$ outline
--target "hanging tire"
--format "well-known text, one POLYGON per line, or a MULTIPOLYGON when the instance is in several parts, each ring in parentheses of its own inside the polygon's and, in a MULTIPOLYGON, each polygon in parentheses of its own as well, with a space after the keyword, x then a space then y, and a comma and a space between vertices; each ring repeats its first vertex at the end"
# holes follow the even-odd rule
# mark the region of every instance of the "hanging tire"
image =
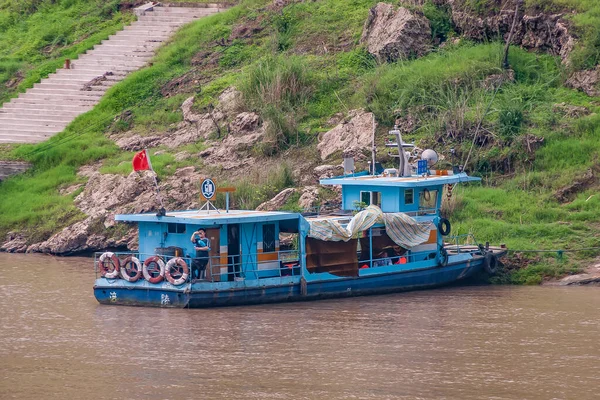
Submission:
POLYGON ((443 247, 440 248, 439 257, 439 266, 443 267, 447 266, 448 262, 448 255, 447 250, 443 247))
POLYGON ((175 286, 181 285, 186 282, 189 276, 189 269, 187 264, 181 257, 176 257, 169 260, 166 265, 165 270, 165 275, 168 282, 175 286), (174 276, 180 276, 177 278, 174 276))
POLYGON ((439 221, 437 226, 438 230, 442 236, 447 236, 451 231, 451 225, 449 221, 445 218, 441 217, 439 221))
POLYGON ((489 252, 485 254, 483 263, 483 267, 486 272, 491 275, 495 275, 497 271, 497 264, 498 264, 496 256, 493 253, 489 252))
POLYGON ((109 279, 114 279, 119 276, 120 268, 120 262, 117 256, 112 252, 105 252, 99 257, 98 263, 102 277, 109 279))
POLYGON ((120 273, 122 278, 127 281, 132 282, 136 282, 142 275, 142 269, 143 271, 142 265, 138 258, 132 256, 128 256, 123 262, 120 273))
POLYGON ((165 273, 165 264, 162 258, 158 256, 151 256, 144 261, 143 268, 143 275, 146 280, 150 283, 160 283, 164 279, 165 273), (158 275, 155 275, 157 266, 159 271, 158 275))

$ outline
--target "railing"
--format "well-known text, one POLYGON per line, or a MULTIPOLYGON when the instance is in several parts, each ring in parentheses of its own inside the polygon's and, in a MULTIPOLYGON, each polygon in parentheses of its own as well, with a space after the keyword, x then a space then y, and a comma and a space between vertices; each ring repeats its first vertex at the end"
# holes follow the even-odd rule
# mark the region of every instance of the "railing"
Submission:
POLYGON ((205 279, 212 282, 217 281, 240 281, 282 277, 302 274, 301 273, 298 250, 291 250, 268 253, 255 253, 235 255, 227 255, 227 263, 221 263, 221 256, 215 256, 209 257, 209 262, 206 268, 205 279), (262 255, 276 255, 276 258, 271 260, 257 260, 262 255), (228 271, 224 273, 221 271, 224 267, 228 271))
POLYGON ((447 250, 454 251, 458 253, 470 253, 476 251, 481 251, 483 245, 479 244, 472 233, 457 235, 451 235, 446 238, 454 243, 445 243, 444 246, 447 250))
MULTIPOLYGON (((235 255, 228 255, 226 263, 221 263, 221 255, 208 257, 208 262, 204 270, 196 271, 197 267, 194 261, 200 259, 189 257, 180 257, 188 264, 189 274, 186 282, 191 282, 199 280, 212 282, 221 281, 238 281, 242 280, 291 276, 300 274, 299 252, 295 250, 269 253, 258 253, 235 255), (276 258, 272 260, 258 260, 259 256, 275 254, 276 258), (220 273, 223 267, 227 268, 227 273, 220 273), (204 272, 202 277, 195 274, 204 272), (272 265, 274 268, 264 268, 272 265), (248 268, 254 264, 255 268, 248 268)), ((142 266, 145 260, 153 256, 159 256, 166 263, 176 256, 160 254, 151 254, 135 252, 114 252, 113 254, 118 257, 121 269, 126 258, 130 256, 138 258, 142 266)), ((96 280, 100 274, 99 259, 103 252, 96 252, 94 256, 94 267, 96 280)), ((148 272, 154 277, 160 275, 160 270, 157 265, 152 265, 148 272)), ((177 280, 181 275, 181 269, 176 276, 177 271, 172 275, 177 280)), ((120 272, 114 279, 122 278, 120 272)))

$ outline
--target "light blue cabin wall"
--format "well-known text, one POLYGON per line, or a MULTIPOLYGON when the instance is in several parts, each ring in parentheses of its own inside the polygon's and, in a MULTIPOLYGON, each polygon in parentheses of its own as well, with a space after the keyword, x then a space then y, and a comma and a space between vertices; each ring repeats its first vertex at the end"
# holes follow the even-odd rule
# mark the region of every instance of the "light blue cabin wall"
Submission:
POLYGON ((355 210, 354 202, 360 202, 361 198, 361 192, 369 191, 381 193, 381 207, 383 212, 415 212, 419 210, 419 202, 420 194, 424 189, 434 190, 438 190, 437 208, 439 209, 441 205, 441 199, 443 192, 443 185, 439 185, 427 187, 417 187, 413 188, 414 192, 413 200, 413 204, 405 204, 404 188, 400 187, 368 186, 342 186, 342 210, 355 210))
MULTIPOLYGON (((138 227, 139 231, 139 252, 147 257, 156 253, 155 249, 159 247, 168 247, 175 246, 183 249, 183 256, 195 257, 195 252, 194 245, 190 242, 191 233, 203 226, 197 225, 185 224, 185 232, 181 233, 168 233, 168 226, 166 223, 144 222, 140 222, 138 227)), ((227 232, 223 233, 223 228, 220 231, 220 246, 227 246, 227 232)), ((215 226, 210 226, 210 228, 215 228, 215 226)))
POLYGON ((164 236, 163 232, 166 232, 166 226, 160 223, 146 222, 140 222, 138 227, 139 239, 139 251, 143 260, 144 259, 155 254, 155 248, 160 247, 164 236))

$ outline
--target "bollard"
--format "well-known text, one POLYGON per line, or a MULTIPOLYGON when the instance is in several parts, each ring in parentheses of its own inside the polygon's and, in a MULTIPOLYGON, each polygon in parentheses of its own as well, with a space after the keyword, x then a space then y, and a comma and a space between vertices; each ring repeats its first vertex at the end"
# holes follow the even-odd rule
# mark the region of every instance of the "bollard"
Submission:
POLYGON ((65 61, 64 68, 67 69, 71 69, 71 60, 69 59, 65 59, 65 61))

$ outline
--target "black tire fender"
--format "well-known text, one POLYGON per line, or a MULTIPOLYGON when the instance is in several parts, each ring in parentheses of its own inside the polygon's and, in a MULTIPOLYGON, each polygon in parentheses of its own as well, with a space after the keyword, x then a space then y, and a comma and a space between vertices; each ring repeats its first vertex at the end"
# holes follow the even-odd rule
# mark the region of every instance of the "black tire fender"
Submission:
POLYGON ((486 272, 491 275, 494 275, 497 271, 497 266, 498 264, 496 256, 493 253, 489 252, 484 255, 483 267, 486 272))
POLYGON ((447 236, 451 231, 451 226, 450 221, 445 218, 441 217, 437 225, 438 230, 442 236, 447 236))
POLYGON ((448 255, 447 250, 443 247, 441 247, 439 253, 439 266, 443 267, 447 266, 448 262, 448 255))

